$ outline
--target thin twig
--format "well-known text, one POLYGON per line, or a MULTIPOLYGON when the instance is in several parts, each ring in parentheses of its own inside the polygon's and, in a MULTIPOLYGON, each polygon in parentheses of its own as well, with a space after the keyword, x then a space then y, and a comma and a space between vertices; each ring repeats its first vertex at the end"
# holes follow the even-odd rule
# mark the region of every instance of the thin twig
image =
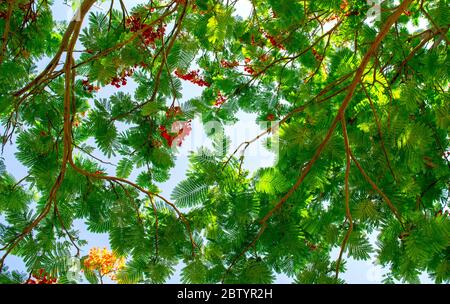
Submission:
POLYGON ((349 227, 343 240, 341 246, 338 258, 336 264, 336 269, 335 278, 337 281, 339 274, 340 266, 342 258, 343 253, 345 249, 346 245, 353 230, 353 221, 350 209, 349 198, 349 176, 351 164, 350 149, 349 141, 347 131, 345 117, 344 115, 341 120, 342 127, 345 146, 346 156, 346 160, 345 183, 345 206, 346 218, 349 224, 349 227))
POLYGON ((362 83, 361 85, 369 101, 372 112, 374 116, 377 127, 379 138, 380 136, 380 141, 381 147, 387 163, 389 169, 391 174, 396 182, 397 184, 398 182, 397 178, 393 170, 390 160, 388 156, 383 137, 380 120, 379 119, 371 97, 370 96, 370 95, 365 87, 366 86, 362 83))

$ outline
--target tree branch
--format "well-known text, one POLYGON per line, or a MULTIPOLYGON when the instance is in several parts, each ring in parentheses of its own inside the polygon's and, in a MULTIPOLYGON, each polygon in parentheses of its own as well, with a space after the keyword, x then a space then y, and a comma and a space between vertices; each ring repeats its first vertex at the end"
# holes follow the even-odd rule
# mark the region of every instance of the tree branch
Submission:
POLYGON ((341 246, 338 258, 336 264, 336 269, 335 278, 337 281, 339 274, 339 270, 342 258, 343 253, 345 249, 346 245, 353 230, 353 221, 350 209, 349 202, 349 176, 351 165, 351 153, 347 131, 346 125, 345 116, 342 116, 341 122, 343 133, 346 155, 346 160, 345 183, 345 207, 346 217, 349 223, 349 227, 343 240, 341 246))
POLYGON ((11 20, 12 15, 15 4, 15 0, 8 0, 8 8, 5 19, 5 26, 2 39, 2 45, 0 53, 0 66, 3 62, 4 56, 6 52, 9 35, 10 32, 11 20))

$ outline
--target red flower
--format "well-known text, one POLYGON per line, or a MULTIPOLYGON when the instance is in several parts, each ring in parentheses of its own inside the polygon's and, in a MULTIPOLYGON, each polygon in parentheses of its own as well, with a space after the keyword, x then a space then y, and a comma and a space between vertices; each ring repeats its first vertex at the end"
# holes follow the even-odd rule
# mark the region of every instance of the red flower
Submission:
POLYGON ((322 61, 324 57, 321 55, 320 55, 313 47, 312 52, 315 57, 317 61, 322 61))
POLYGON ((221 66, 225 68, 233 68, 238 66, 240 64, 237 61, 229 62, 223 59, 221 61, 221 66))
POLYGON ((218 95, 215 101, 214 107, 219 107, 227 101, 227 98, 222 95, 220 91, 218 91, 218 95))
POLYGON ((282 44, 278 42, 276 38, 267 33, 264 33, 265 37, 269 40, 272 45, 273 46, 281 50, 284 50, 285 49, 283 45, 282 44))
POLYGON ((171 147, 173 142, 173 137, 166 131, 168 130, 165 130, 161 132, 161 136, 165 139, 166 139, 168 146, 171 147))
POLYGON ((167 130, 165 126, 159 126, 159 129, 161 133, 161 135, 166 141, 169 147, 172 147, 173 143, 176 142, 177 146, 181 146, 183 141, 190 133, 192 129, 191 126, 191 122, 190 120, 186 122, 182 122, 178 121, 173 123, 172 128, 172 134, 170 134, 167 130))
POLYGON ((84 79, 86 80, 82 80, 83 89, 88 92, 91 93, 94 91, 98 91, 100 88, 97 86, 93 86, 89 81, 89 79, 84 79))
POLYGON ((119 87, 123 86, 127 85, 127 81, 126 77, 131 77, 134 73, 134 68, 131 68, 127 69, 123 69, 120 75, 113 77, 110 84, 116 87, 117 88, 121 88, 119 87))
POLYGON ((44 269, 40 269, 38 273, 39 274, 34 274, 24 283, 27 284, 55 284, 57 283, 57 279, 50 276, 46 273, 44 269))
POLYGON ((183 74, 180 69, 176 69, 175 72, 174 72, 177 77, 184 80, 189 81, 201 87, 205 86, 209 88, 210 84, 204 80, 199 76, 199 70, 195 70, 190 72, 186 74, 183 74))
MULTIPOLYGON (((141 17, 135 15, 130 17, 126 21, 126 25, 130 30, 132 32, 138 32, 146 28, 142 34, 142 40, 145 45, 149 45, 154 48, 155 46, 155 41, 162 38, 164 36, 166 25, 161 25, 155 29, 142 22, 141 17)), ((153 9, 151 7, 150 11, 151 13, 153 9)))
POLYGON ((252 75, 255 74, 255 70, 251 67, 253 66, 245 66, 244 69, 246 72, 252 75))
POLYGON ((179 106, 173 106, 175 107, 170 107, 166 112, 166 117, 169 118, 174 118, 174 117, 182 115, 183 112, 179 106))
POLYGON ((246 64, 244 68, 244 71, 250 74, 250 75, 254 75, 256 73, 252 66, 248 64, 251 62, 251 59, 247 57, 246 59, 245 57, 245 62, 246 64))

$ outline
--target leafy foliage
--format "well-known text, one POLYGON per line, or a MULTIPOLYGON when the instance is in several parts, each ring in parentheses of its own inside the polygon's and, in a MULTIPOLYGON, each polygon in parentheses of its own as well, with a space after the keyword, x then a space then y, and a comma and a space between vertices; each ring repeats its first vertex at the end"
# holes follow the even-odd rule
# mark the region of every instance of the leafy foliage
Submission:
POLYGON ((165 283, 182 264, 181 280, 186 283, 272 283, 281 272, 300 284, 326 284, 345 283, 338 275, 346 270, 346 259, 367 260, 374 258, 389 270, 384 282, 418 282, 420 273, 426 273, 438 283, 450 283, 449 154, 449 12, 446 0, 383 2, 380 15, 369 19, 370 6, 365 1, 347 0, 320 1, 254 0, 250 17, 238 17, 239 1, 186 0, 153 1, 149 4, 99 12, 93 7, 95 0, 83 0, 79 7, 79 16, 68 23, 55 20, 50 0, 21 0, 0 2, 0 113, 3 149, 17 148, 15 157, 28 171, 20 180, 3 156, 0 160, 0 283, 24 283, 27 276, 4 266, 8 254, 22 258, 30 275, 36 276, 41 268, 59 283, 75 282, 70 257, 79 261, 86 280, 97 285, 112 266, 118 283, 165 283), (189 135, 193 118, 200 120, 212 142, 212 150, 202 147, 190 154, 187 177, 174 187, 170 199, 161 195, 160 184, 169 180, 179 147, 189 135), (261 134, 244 142, 233 152, 225 127, 239 120, 239 111, 256 114, 257 122, 269 121, 273 124, 261 134), (80 237, 81 224, 92 233, 107 234, 111 248, 108 256, 121 264, 90 267, 92 258, 83 254, 87 242, 80 237), (248 147, 266 136, 269 150, 277 153, 276 162, 251 173, 243 165, 248 147), (200 95, 186 101, 182 92, 199 84, 200 95), (44 61, 49 65, 43 68, 35 63, 44 61))

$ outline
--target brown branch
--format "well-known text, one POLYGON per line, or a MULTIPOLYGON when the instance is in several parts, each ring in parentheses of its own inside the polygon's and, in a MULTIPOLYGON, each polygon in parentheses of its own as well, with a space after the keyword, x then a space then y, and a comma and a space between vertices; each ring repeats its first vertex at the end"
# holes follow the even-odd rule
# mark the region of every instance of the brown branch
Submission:
MULTIPOLYGON (((414 57, 416 53, 426 45, 432 38, 436 36, 439 32, 434 32, 431 30, 430 30, 420 34, 425 36, 422 40, 410 53, 400 64, 395 74, 392 78, 390 82, 391 86, 397 80, 404 68, 407 63, 414 57)), ((448 32, 448 27, 447 30, 448 32)))
POLYGON ((352 152, 350 153, 351 157, 353 161, 358 168, 361 173, 367 181, 372 187, 383 199, 399 221, 403 226, 403 224, 402 219, 400 214, 396 207, 395 207, 391 201, 384 193, 372 180, 366 173, 360 164, 354 156, 352 152))
POLYGON ((387 152, 385 145, 381 128, 381 124, 377 114, 372 100, 364 84, 362 83, 361 85, 370 103, 370 106, 374 116, 378 131, 378 134, 380 138, 380 142, 382 150, 384 155, 389 169, 396 183, 398 183, 397 177, 396 176, 394 172, 390 161, 387 152))
POLYGON ((13 185, 12 189, 11 189, 12 191, 23 182, 32 175, 30 174, 32 173, 28 173, 27 175, 22 178, 17 182, 13 185))
POLYGON ((54 205, 54 209, 59 221, 61 225, 61 226, 69 238, 70 241, 75 248, 76 248, 77 252, 76 256, 79 257, 80 255, 80 250, 79 246, 75 243, 75 239, 68 230, 65 225, 56 203, 54 205))
POLYGON ((167 53, 164 47, 165 43, 164 36, 163 34, 161 37, 161 42, 162 46, 161 49, 163 56, 163 62, 166 69, 167 74, 169 79, 170 84, 172 89, 173 99, 171 106, 172 107, 174 106, 177 99, 177 91, 174 84, 171 73, 170 69, 167 63, 167 53))
POLYGON ((339 274, 339 270, 342 258, 343 253, 345 249, 346 245, 353 230, 353 221, 350 209, 349 202, 349 176, 351 164, 351 156, 350 158, 351 153, 347 131, 345 117, 344 115, 341 119, 341 123, 342 127, 344 140, 346 155, 346 160, 345 183, 345 206, 346 218, 349 223, 349 227, 342 242, 338 258, 336 262, 336 269, 335 278, 337 281, 339 274))
POLYGON ((450 42, 448 38, 446 37, 446 33, 448 29, 447 27, 447 30, 445 30, 439 27, 438 25, 432 17, 425 9, 422 4, 420 7, 420 10, 430 22, 434 27, 437 31, 437 32, 441 34, 442 39, 443 39, 446 41, 447 45, 450 44, 450 42))
POLYGON ((5 19, 5 26, 2 39, 2 45, 0 53, 0 64, 4 63, 3 62, 4 56, 7 49, 7 46, 10 30, 12 13, 15 5, 15 0, 8 0, 8 8, 5 19))
POLYGON ((72 20, 69 24, 63 37, 61 42, 60 47, 57 52, 53 58, 47 66, 40 74, 24 87, 18 91, 13 94, 16 97, 18 97, 36 85, 40 84, 42 79, 48 74, 54 71, 63 53, 67 46, 72 35, 76 24, 76 20, 72 20))
POLYGON ((155 253, 157 257, 159 253, 159 238, 158 234, 159 228, 159 220, 156 206, 153 200, 153 196, 149 196, 150 201, 152 206, 154 215, 155 217, 155 253))
POLYGON ((113 163, 106 161, 103 160, 95 156, 87 151, 83 148, 74 143, 72 143, 73 146, 87 155, 100 162, 106 165, 110 165, 116 167, 117 165, 113 163))

